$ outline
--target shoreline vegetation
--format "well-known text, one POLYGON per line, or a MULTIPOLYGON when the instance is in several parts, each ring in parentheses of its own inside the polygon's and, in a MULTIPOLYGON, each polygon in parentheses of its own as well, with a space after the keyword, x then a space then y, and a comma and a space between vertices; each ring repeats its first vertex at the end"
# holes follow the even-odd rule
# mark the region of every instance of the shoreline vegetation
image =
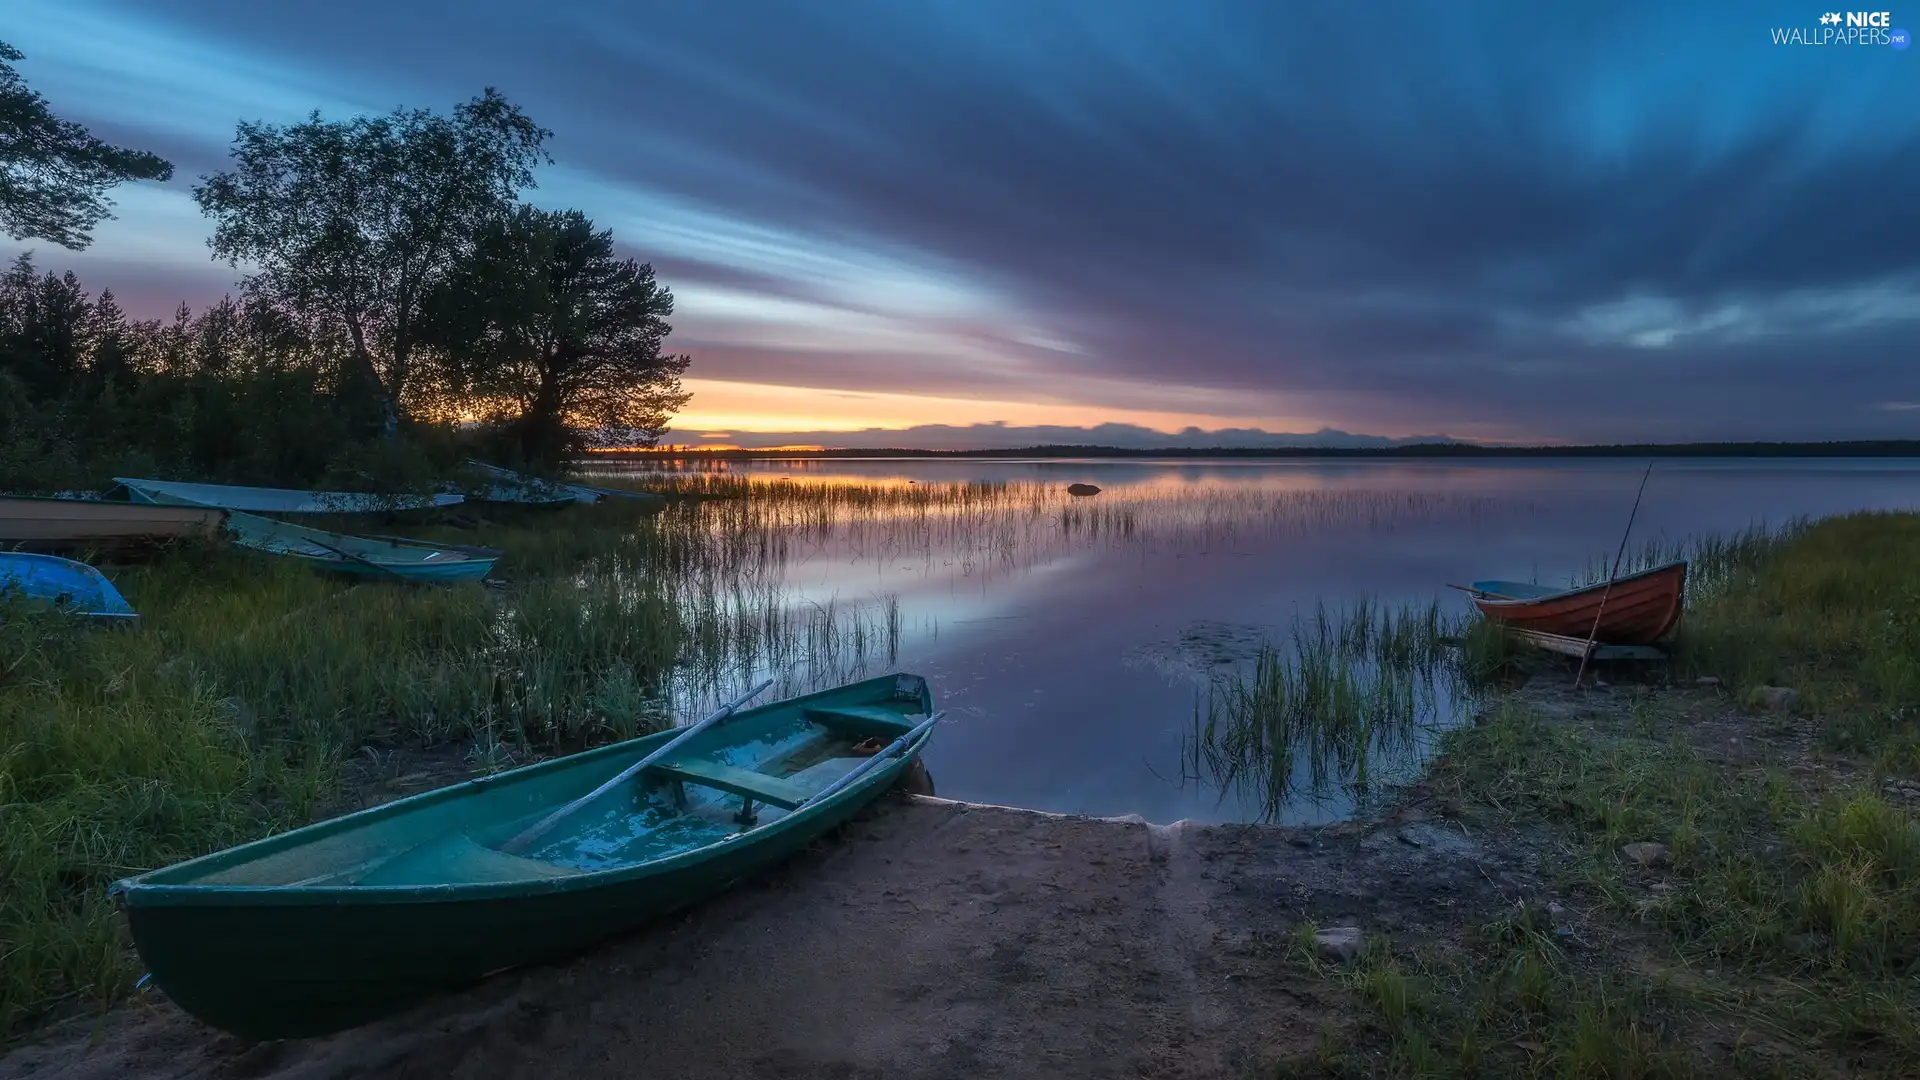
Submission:
POLYGON ((1920 440, 1850 440, 1813 442, 1730 442, 1572 445, 1493 445, 1443 441, 1412 443, 1391 446, 1195 447, 1144 449, 1091 445, 1042 445, 1008 449, 946 450, 877 447, 860 449, 702 449, 690 446, 672 446, 655 449, 612 449, 593 452, 588 462, 653 462, 675 460, 784 460, 889 458, 974 459, 1161 459, 1428 458, 1451 459, 1516 458, 1920 458, 1920 440))
MULTIPOLYGON (((1633 566, 1690 557, 1689 607, 1669 668, 1611 667, 1576 694, 1566 664, 1510 650, 1500 636, 1425 604, 1323 606, 1243 673, 1215 683, 1196 710, 1192 772, 1212 785, 1253 784, 1278 801, 1302 784, 1363 789, 1361 820, 1320 830, 1222 826, 1207 835, 1281 838, 1279 859, 1309 859, 1342 835, 1353 843, 1345 873, 1381 879, 1351 897, 1262 908, 1234 961, 1274 985, 1313 985, 1323 1032, 1309 1054, 1271 1054, 1274 1075, 1908 1075, 1920 1062, 1912 974, 1920 955, 1920 568, 1920 514, 1865 513, 1633 552, 1633 566), (1387 829, 1392 853, 1461 859, 1488 888, 1401 897, 1373 837, 1387 829), (1380 769, 1411 739, 1432 744, 1426 777, 1380 769), (1527 865, 1535 886, 1493 888, 1487 866, 1527 865), (1351 924, 1363 935, 1351 955, 1328 951, 1321 931, 1351 924), (1454 828, 1478 854, 1449 855, 1454 828)), ((1157 527, 1208 529, 1208 513, 1164 527, 1033 484, 813 486, 661 478, 701 496, 648 518, 618 501, 569 510, 565 530, 535 514, 419 525, 417 533, 506 548, 504 587, 400 590, 340 582, 239 552, 185 547, 113 574, 144 616, 136 632, 88 631, 14 607, 0 614, 0 842, 7 881, 0 895, 0 1004, 9 1041, 32 1040, 51 1017, 95 1013, 125 999, 140 971, 103 889, 111 879, 406 793, 656 729, 760 672, 779 672, 788 694, 894 664, 903 628, 899 604, 793 605, 774 582, 788 548, 852 522, 872 545, 976 539, 984 557, 1009 558, 1048 529, 1089 542, 1133 542, 1157 527)), ((1368 514, 1370 510, 1295 499, 1291 514, 1368 514)))
MULTIPOLYGON (((1460 913, 1443 934, 1373 939, 1348 963, 1329 962, 1310 920, 1295 924, 1289 962, 1339 988, 1363 1020, 1332 1033, 1315 1054, 1280 1067, 1284 1076, 1913 1076, 1920 1065, 1920 756, 1920 514, 1866 513, 1811 522, 1717 546, 1721 558, 1693 593, 1668 677, 1620 669, 1578 692, 1561 664, 1538 667, 1519 687, 1485 697, 1473 722, 1446 733, 1432 775, 1415 789, 1422 814, 1482 837, 1497 836, 1539 861, 1546 887, 1534 895, 1504 896, 1505 906, 1460 913)), ((1468 645, 1480 674, 1513 677, 1516 658, 1468 645)))

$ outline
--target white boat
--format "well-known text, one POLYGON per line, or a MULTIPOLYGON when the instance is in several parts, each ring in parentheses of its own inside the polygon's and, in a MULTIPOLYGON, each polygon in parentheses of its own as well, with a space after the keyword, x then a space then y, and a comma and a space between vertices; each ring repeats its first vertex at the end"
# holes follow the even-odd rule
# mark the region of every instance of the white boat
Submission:
POLYGON ((168 505, 211 507, 253 513, 304 514, 340 514, 381 513, 442 508, 463 503, 464 496, 453 493, 429 495, 396 495, 309 491, 180 482, 116 477, 115 481, 133 500, 168 505))

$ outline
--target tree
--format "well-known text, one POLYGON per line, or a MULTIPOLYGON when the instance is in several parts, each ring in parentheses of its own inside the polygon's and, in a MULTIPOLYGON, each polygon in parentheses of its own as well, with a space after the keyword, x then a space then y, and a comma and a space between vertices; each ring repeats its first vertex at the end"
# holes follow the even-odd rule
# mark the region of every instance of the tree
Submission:
POLYGON ((11 63, 25 58, 17 49, 0 41, 0 225, 14 240, 44 239, 70 249, 84 249, 92 240, 90 229, 111 215, 106 190, 129 180, 167 181, 172 175, 172 165, 155 154, 112 146, 91 135, 84 126, 55 117, 42 95, 28 88, 11 63))
POLYGON ((447 280, 429 307, 432 332, 444 364, 445 384, 466 401, 472 413, 511 430, 524 461, 550 463, 597 445, 654 445, 672 416, 690 398, 679 382, 690 358, 661 354, 672 311, 672 294, 655 280, 652 266, 616 256, 611 230, 599 230, 579 211, 546 211, 524 206, 493 223, 483 237, 472 260, 447 280))
POLYGON ((78 388, 87 369, 87 342, 93 307, 78 278, 70 271, 60 276, 36 271, 29 253, 21 253, 0 281, 0 370, 8 370, 33 399, 44 401, 62 397, 78 388))
POLYGON ((316 111, 304 123, 283 126, 241 123, 231 151, 233 169, 204 177, 193 193, 203 212, 217 221, 210 243, 216 258, 259 267, 242 286, 248 295, 268 301, 318 331, 338 329, 350 341, 348 380, 376 396, 390 433, 412 369, 423 302, 471 254, 487 224, 508 211, 520 190, 534 185, 533 170, 547 159, 543 146, 549 135, 491 87, 446 117, 427 110, 398 109, 387 115, 326 122, 316 111))
POLYGON ((127 320, 110 289, 103 289, 94 303, 87 319, 87 369, 90 381, 95 388, 130 382, 137 374, 136 344, 127 320))

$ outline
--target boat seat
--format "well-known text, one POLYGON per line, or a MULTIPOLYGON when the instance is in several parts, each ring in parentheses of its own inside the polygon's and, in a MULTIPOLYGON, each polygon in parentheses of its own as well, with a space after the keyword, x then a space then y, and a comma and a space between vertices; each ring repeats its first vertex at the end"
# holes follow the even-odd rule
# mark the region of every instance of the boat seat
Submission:
POLYGON ((805 712, 806 719, 836 732, 858 736, 897 736, 912 726, 900 710, 879 706, 831 706, 808 708, 805 712))
POLYGON ((689 782, 752 798, 769 805, 790 810, 804 803, 813 793, 806 788, 778 777, 701 758, 665 761, 650 767, 647 772, 655 776, 689 782))
POLYGON ((395 886, 518 881, 572 876, 583 871, 552 863, 508 854, 480 844, 463 832, 454 832, 416 847, 365 873, 351 884, 363 886, 395 886))
POLYGON ((789 778, 790 782, 804 787, 811 791, 821 790, 870 760, 868 756, 843 756, 825 759, 795 773, 789 778))

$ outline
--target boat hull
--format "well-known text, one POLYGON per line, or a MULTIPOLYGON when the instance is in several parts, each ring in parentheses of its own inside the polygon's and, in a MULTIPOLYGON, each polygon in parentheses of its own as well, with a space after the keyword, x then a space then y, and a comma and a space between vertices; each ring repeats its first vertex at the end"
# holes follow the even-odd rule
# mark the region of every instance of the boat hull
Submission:
POLYGON ((16 591, 32 599, 55 605, 77 617, 105 621, 133 620, 138 616, 117 589, 96 569, 84 563, 49 555, 17 552, 0 552, 0 593, 16 591))
POLYGON ((470 466, 509 485, 533 485, 538 489, 555 489, 566 492, 574 501, 590 504, 612 499, 639 503, 647 513, 663 511, 668 500, 656 493, 564 482, 551 482, 532 479, 502 468, 470 460, 470 466))
POLYGON ((171 1001, 208 1024, 250 1039, 312 1037, 363 1024, 501 970, 563 957, 695 903, 796 854, 818 837, 848 820, 904 771, 905 762, 885 768, 877 784, 773 836, 677 871, 590 889, 535 897, 364 905, 307 904, 286 908, 128 908, 129 924, 143 960, 171 1001))
POLYGON ((594 504, 602 501, 602 495, 582 486, 530 477, 502 468, 469 459, 467 463, 469 467, 494 479, 497 483, 493 493, 481 500, 486 502, 533 503, 544 508, 556 503, 563 506, 570 503, 594 504))
MULTIPOLYGON (((368 1022, 501 970, 560 958, 691 905, 790 857, 847 820, 903 777, 926 742, 926 732, 904 753, 845 788, 726 842, 713 843, 651 862, 544 880, 393 887, 261 888, 169 885, 169 879, 222 880, 251 848, 282 859, 306 844, 339 842, 354 819, 459 812, 459 798, 501 798, 511 784, 538 785, 538 773, 572 769, 607 776, 677 736, 677 729, 429 793, 149 874, 117 886, 136 945, 155 983, 181 1008, 213 1026, 255 1040, 317 1036, 368 1022), (196 863, 215 867, 195 874, 196 863)), ((871 681, 766 707, 791 709, 843 700, 846 692, 882 684, 871 681)), ((917 680, 921 711, 932 711, 924 680, 917 680)))
POLYGON ((467 497, 464 506, 482 510, 498 511, 515 511, 545 513, 566 509, 579 504, 580 500, 570 493, 556 494, 538 492, 501 485, 482 495, 467 497))
POLYGON ((228 522, 236 543, 271 555, 297 559, 321 571, 374 580, 437 584, 485 579, 501 555, 497 549, 427 543, 401 537, 355 536, 331 532, 233 511, 228 522))
POLYGON ((1666 639, 1677 625, 1683 609, 1687 563, 1677 562, 1615 580, 1609 589, 1606 583, 1538 596, 1503 599, 1494 594, 1506 583, 1477 581, 1471 591, 1474 604, 1487 619, 1524 630, 1619 645, 1650 645, 1666 639))
POLYGON ((418 584, 446 584, 482 580, 489 574, 498 557, 471 557, 457 562, 435 563, 377 563, 371 566, 343 559, 295 554, 293 557, 302 559, 323 572, 376 581, 391 581, 399 579, 418 584))
POLYGON ((115 477, 115 484, 133 500, 157 504, 210 507, 250 513, 341 515, 345 514, 384 515, 438 510, 461 504, 465 497, 451 493, 428 495, 386 495, 340 492, 321 492, 115 477))
POLYGON ((119 551, 157 547, 184 540, 214 540, 223 536, 225 512, 219 509, 66 498, 0 497, 0 548, 38 552, 85 551, 119 551))
POLYGON ((667 498, 656 493, 583 485, 576 485, 583 490, 594 494, 603 499, 618 499, 638 503, 649 513, 657 513, 664 510, 668 502, 667 498))

